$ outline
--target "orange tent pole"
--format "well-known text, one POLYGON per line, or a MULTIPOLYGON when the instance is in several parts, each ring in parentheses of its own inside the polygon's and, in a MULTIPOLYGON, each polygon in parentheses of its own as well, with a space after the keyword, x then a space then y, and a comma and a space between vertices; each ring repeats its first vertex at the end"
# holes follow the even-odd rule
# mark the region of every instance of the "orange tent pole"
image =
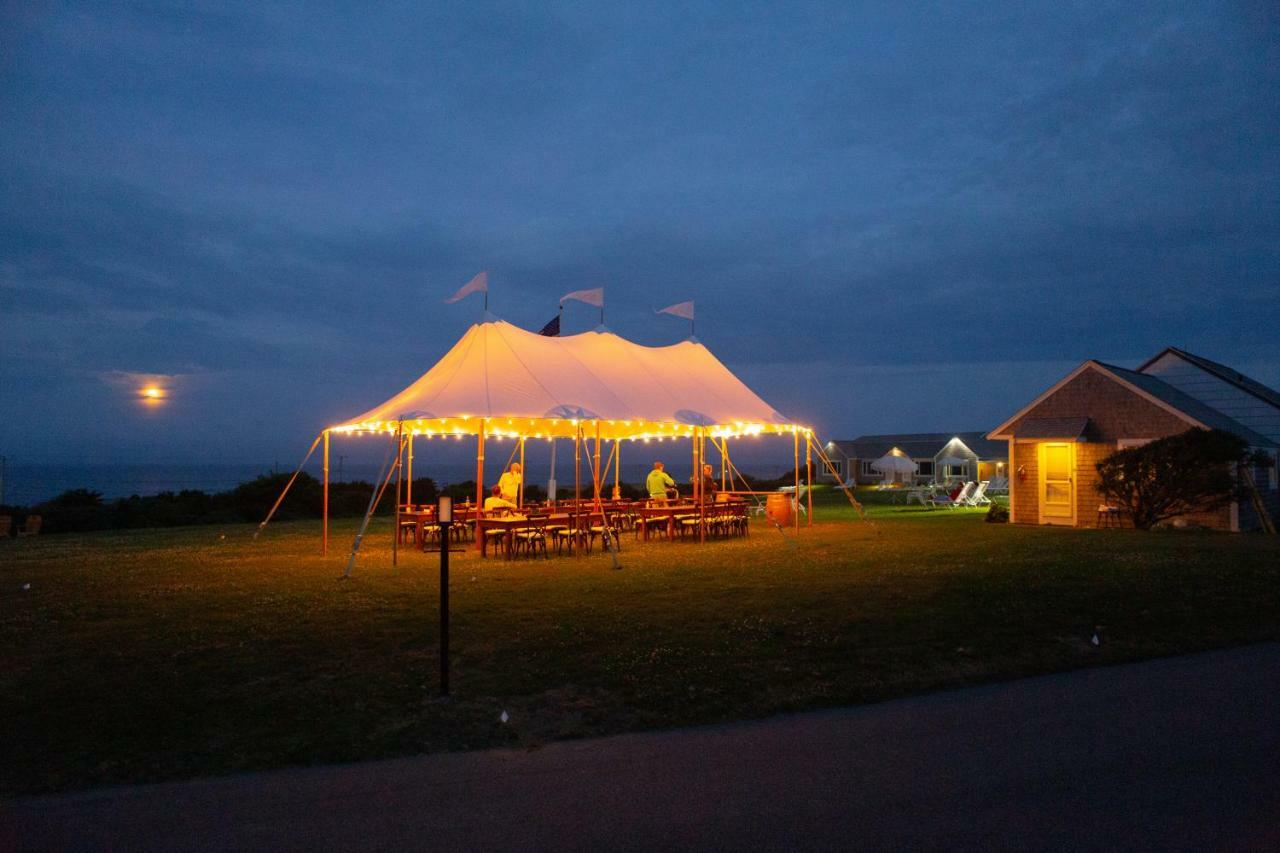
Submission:
POLYGON ((806 431, 806 477, 807 489, 806 494, 808 506, 807 515, 807 526, 812 526, 813 520, 812 466, 812 443, 809 435, 806 431))
POLYGON ((705 502, 704 481, 702 471, 704 455, 704 428, 700 427, 695 430, 695 443, 697 451, 697 463, 695 478, 699 511, 699 543, 705 542, 705 502))
POLYGON ((329 471, 330 449, 330 431, 324 430, 323 461, 322 467, 323 475, 322 500, 322 555, 327 556, 329 539, 329 471))
POLYGON ((615 439, 614 445, 615 461, 615 484, 614 489, 616 497, 621 497, 620 490, 620 447, 621 449, 620 439, 615 439))
POLYGON ((413 460, 413 441, 414 435, 411 430, 407 437, 407 467, 405 504, 412 505, 413 460))
POLYGON ((396 487, 394 513, 393 548, 393 566, 398 565, 398 546, 400 535, 400 524, 403 469, 403 458, 406 451, 402 428, 402 423, 397 428, 396 436, 397 448, 396 473, 397 480, 396 487))
MULTIPOLYGON (((477 521, 483 517, 483 491, 485 436, 486 421, 482 417, 478 434, 476 480, 476 516, 477 521)), ((481 547, 482 537, 476 534, 477 548, 481 547)))
POLYGON ((601 493, 603 474, 601 469, 600 448, 600 422, 597 418, 595 426, 593 479, 595 507, 597 511, 601 510, 601 493))
POLYGON ((521 436, 519 440, 519 453, 520 459, 521 475, 518 493, 518 499, 517 504, 519 508, 523 508, 523 502, 525 479, 525 437, 521 436))
POLYGON ((798 513, 799 507, 800 464, 799 459, 799 432, 793 427, 794 450, 795 472, 795 499, 796 505, 794 514, 795 518, 795 528, 798 536, 800 526, 798 513))
POLYGON ((575 489, 573 513, 573 523, 571 531, 570 542, 571 555, 575 555, 575 543, 580 527, 580 469, 582 434, 581 425, 577 425, 575 435, 575 489))

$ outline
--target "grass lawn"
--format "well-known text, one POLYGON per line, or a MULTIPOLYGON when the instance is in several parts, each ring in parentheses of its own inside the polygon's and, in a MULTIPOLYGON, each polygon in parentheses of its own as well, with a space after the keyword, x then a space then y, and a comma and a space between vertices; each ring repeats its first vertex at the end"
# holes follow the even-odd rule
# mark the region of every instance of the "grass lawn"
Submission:
POLYGON ((871 523, 859 522, 828 493, 818 523, 795 540, 755 521, 750 538, 708 545, 624 542, 624 570, 612 572, 607 556, 508 563, 455 554, 452 587, 454 700, 436 701, 438 561, 413 552, 392 570, 387 522, 371 533, 352 581, 338 581, 355 522, 338 523, 331 557, 318 557, 318 523, 274 526, 255 544, 250 525, 56 536, 0 544, 0 693, 7 727, 0 753, 0 796, 496 745, 533 746, 555 739, 758 717, 779 712, 872 701, 942 687, 1280 638, 1280 538, 1191 532, 1078 531, 983 524, 981 512, 871 506, 871 523))

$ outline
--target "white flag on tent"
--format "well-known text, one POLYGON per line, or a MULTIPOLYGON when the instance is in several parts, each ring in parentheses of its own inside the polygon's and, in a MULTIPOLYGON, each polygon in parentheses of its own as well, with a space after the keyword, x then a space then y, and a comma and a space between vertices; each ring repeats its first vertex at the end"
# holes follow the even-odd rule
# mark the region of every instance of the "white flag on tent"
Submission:
POLYGON ((600 308, 604 308, 604 287, 582 290, 572 292, 565 295, 559 300, 562 307, 566 301, 575 300, 600 308))
POLYGON ((469 295, 478 292, 483 292, 487 293, 487 271, 482 271, 466 284, 451 297, 444 300, 445 304, 452 304, 457 302, 469 295))
POLYGON ((695 318, 694 301, 687 301, 668 306, 655 312, 658 314, 667 314, 679 317, 693 321, 695 318))

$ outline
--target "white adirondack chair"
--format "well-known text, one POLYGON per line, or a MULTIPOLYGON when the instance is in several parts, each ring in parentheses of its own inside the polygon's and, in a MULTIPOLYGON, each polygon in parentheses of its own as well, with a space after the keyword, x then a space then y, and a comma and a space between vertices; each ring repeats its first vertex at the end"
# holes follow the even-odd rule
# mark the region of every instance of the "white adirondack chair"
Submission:
POLYGON ((951 508, 969 505, 967 502, 974 489, 975 484, 972 481, 965 483, 960 492, 954 500, 946 495, 938 495, 930 499, 930 503, 935 506, 943 506, 951 508))
POLYGON ((986 506, 991 504, 991 500, 985 496, 987 490, 989 485, 989 481, 981 481, 966 502, 968 506, 975 507, 986 506))

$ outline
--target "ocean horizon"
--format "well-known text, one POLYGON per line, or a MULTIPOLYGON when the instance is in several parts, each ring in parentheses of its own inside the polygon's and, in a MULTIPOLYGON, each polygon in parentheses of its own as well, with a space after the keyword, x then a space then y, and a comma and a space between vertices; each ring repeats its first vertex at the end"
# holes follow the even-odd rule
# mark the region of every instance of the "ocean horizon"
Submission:
MULTIPOLYGON (((63 464, 17 463, 10 461, 5 466, 0 492, 0 503, 13 506, 28 506, 49 500, 69 490, 84 488, 101 494, 104 500, 191 490, 213 493, 227 491, 263 475, 291 473, 296 469, 273 463, 222 463, 188 464, 143 463, 63 464)), ((431 477, 439 485, 472 481, 475 477, 475 463, 438 462, 414 468, 414 478, 431 477)), ((364 480, 371 482, 377 479, 383 469, 379 463, 347 462, 343 465, 331 464, 330 475, 333 482, 364 480)), ((643 482, 651 466, 625 463, 621 467, 622 482, 638 485, 643 482)), ((777 477, 791 468, 779 465, 750 465, 743 472, 762 477, 777 477)), ((526 482, 546 487, 549 472, 545 464, 530 464, 526 482)), ((572 461, 557 460, 557 483, 560 488, 573 485, 572 461)), ((691 466, 686 458, 683 465, 674 460, 666 469, 679 483, 689 480, 691 466)), ((497 463, 486 465, 485 479, 495 484, 501 471, 497 463)), ((318 478, 322 475, 320 464, 305 465, 305 471, 318 478)), ((582 467, 582 482, 590 483, 590 470, 585 461, 582 467)))

